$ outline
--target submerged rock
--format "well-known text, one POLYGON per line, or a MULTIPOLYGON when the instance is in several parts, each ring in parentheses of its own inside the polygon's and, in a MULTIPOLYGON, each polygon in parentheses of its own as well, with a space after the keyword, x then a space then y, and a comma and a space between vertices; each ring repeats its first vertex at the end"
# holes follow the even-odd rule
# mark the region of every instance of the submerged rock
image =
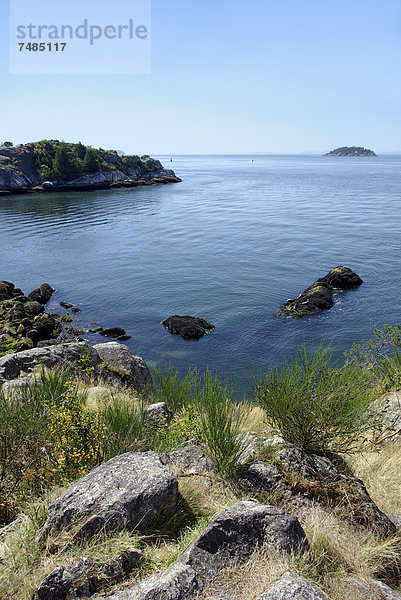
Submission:
POLYGON ((337 291, 342 291, 351 289, 360 286, 363 282, 361 278, 349 268, 342 266, 338 266, 330 271, 327 275, 319 279, 301 293, 297 298, 287 300, 276 314, 276 316, 281 316, 300 317, 333 307, 333 294, 337 291))
POLYGON ((214 329, 215 326, 202 318, 185 315, 183 316, 175 315, 169 317, 160 323, 165 327, 165 329, 172 334, 180 334, 185 340, 195 339, 195 340, 199 339, 214 329))
POLYGON ((103 336, 115 338, 119 338, 122 336, 126 337, 127 340, 131 336, 127 336, 126 332, 123 328, 119 327, 110 327, 112 328, 107 328, 105 329, 101 328, 98 332, 99 334, 103 336))

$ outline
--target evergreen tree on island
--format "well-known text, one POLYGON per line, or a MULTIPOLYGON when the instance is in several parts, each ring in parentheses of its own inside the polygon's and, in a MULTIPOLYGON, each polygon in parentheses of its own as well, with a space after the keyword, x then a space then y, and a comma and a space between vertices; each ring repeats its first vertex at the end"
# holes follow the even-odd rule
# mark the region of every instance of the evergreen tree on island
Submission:
POLYGON ((53 165, 53 174, 56 178, 68 180, 78 178, 81 174, 81 170, 76 160, 70 151, 66 143, 61 143, 57 148, 53 165))
POLYGON ((88 147, 86 150, 85 156, 83 162, 83 169, 85 173, 90 174, 95 173, 100 170, 100 165, 95 153, 92 148, 88 147))

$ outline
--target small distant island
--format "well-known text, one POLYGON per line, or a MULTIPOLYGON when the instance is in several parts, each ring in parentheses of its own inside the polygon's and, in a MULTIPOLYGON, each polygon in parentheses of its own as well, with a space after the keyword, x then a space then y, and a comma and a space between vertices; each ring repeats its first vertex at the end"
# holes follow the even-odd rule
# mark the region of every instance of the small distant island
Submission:
POLYGON ((353 147, 343 147, 337 148, 323 155, 326 156, 338 156, 345 157, 343 156, 360 157, 373 157, 377 156, 373 150, 362 147, 351 146, 353 147))
POLYGON ((160 162, 148 156, 124 155, 114 150, 97 149, 78 143, 69 143, 57 140, 44 140, 15 146, 10 142, 6 142, 0 148, 0 195, 28 193, 34 193, 70 190, 81 191, 96 189, 107 189, 164 183, 172 183, 181 181, 172 170, 164 168, 160 162))

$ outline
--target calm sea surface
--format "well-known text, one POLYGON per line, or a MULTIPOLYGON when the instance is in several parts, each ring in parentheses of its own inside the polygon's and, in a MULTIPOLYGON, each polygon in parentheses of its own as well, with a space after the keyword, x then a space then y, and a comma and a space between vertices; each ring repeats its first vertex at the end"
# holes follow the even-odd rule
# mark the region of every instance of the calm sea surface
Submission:
MULTIPOLYGON (((374 327, 401 322, 401 155, 372 158, 325 158, 317 156, 268 156, 187 156, 162 159, 167 167, 171 166, 183 180, 181 184, 97 192, 18 196, 0 200, 0 278, 14 282, 26 292, 45 280, 58 289, 49 306, 57 311, 59 300, 74 302, 81 308, 79 326, 98 320, 102 326, 123 326, 133 338, 127 343, 136 354, 159 367, 170 362, 184 373, 190 365, 226 372, 244 392, 248 389, 254 368, 279 363, 296 355, 296 348, 302 341, 318 343, 324 337, 331 341, 338 358, 352 343, 371 336, 374 327), (335 306, 331 310, 298 320, 274 317, 274 313, 285 299, 293 297, 338 264, 350 267, 360 275, 365 283, 357 290, 335 296, 335 306), (214 332, 198 341, 187 341, 166 332, 159 322, 171 314, 188 314, 204 317, 216 325, 214 332)), ((97 336, 88 336, 90 342, 107 340, 97 336)))

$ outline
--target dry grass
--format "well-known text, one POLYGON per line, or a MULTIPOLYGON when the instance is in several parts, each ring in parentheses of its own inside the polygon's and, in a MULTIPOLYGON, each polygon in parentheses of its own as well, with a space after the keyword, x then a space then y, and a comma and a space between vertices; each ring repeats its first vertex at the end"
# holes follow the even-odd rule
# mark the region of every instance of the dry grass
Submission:
POLYGON ((382 449, 375 452, 365 452, 352 458, 350 464, 356 476, 363 480, 372 498, 383 512, 390 514, 395 513, 401 514, 401 438, 395 442, 388 443, 382 449))
MULTIPOLYGON (((150 537, 139 536, 125 532, 112 536, 98 538, 86 546, 74 548, 60 556, 56 551, 63 539, 50 539, 43 549, 33 540, 45 517, 45 508, 52 499, 59 495, 60 488, 28 507, 18 528, 0 542, 0 600, 30 600, 33 591, 54 568, 68 564, 85 556, 100 565, 130 547, 138 547, 144 552, 146 560, 144 566, 133 574, 132 581, 163 570, 189 546, 218 511, 250 496, 232 483, 216 476, 179 477, 179 487, 184 507, 171 525, 171 531, 161 531, 150 537)), ((257 549, 249 563, 224 570, 199 597, 205 600, 254 600, 286 571, 295 571, 322 588, 332 600, 342 600, 346 597, 356 600, 371 600, 371 596, 355 583, 352 578, 357 578, 372 587, 374 578, 388 580, 393 588, 401 559, 401 535, 383 541, 364 529, 355 527, 333 511, 316 505, 311 508, 301 508, 296 511, 310 543, 310 552, 288 556, 278 555, 265 547, 257 549)), ((385 513, 401 513, 401 440, 388 444, 377 452, 365 452, 349 459, 350 466, 356 475, 363 480, 372 498, 385 513)), ((94 410, 114 394, 128 403, 136 402, 135 397, 127 391, 120 391, 101 385, 89 389, 88 406, 94 410)), ((264 412, 259 408, 249 408, 242 429, 260 434, 268 429, 264 420, 264 412)))
POLYGON ((359 531, 317 506, 298 515, 306 532, 310 545, 310 551, 302 554, 280 555, 264 547, 257 550, 248 563, 224 570, 215 580, 199 597, 203 600, 254 600, 287 571, 294 571, 303 576, 326 592, 331 600, 342 600, 347 596, 355 600, 371 600, 372 596, 362 590, 351 578, 357 578, 374 587, 373 580, 384 576, 386 571, 397 563, 401 546, 398 538, 382 542, 366 531, 359 531))
POLYGON ((266 419, 266 415, 264 411, 260 407, 252 406, 247 411, 243 424, 241 428, 243 433, 251 431, 259 434, 269 429, 266 419))

